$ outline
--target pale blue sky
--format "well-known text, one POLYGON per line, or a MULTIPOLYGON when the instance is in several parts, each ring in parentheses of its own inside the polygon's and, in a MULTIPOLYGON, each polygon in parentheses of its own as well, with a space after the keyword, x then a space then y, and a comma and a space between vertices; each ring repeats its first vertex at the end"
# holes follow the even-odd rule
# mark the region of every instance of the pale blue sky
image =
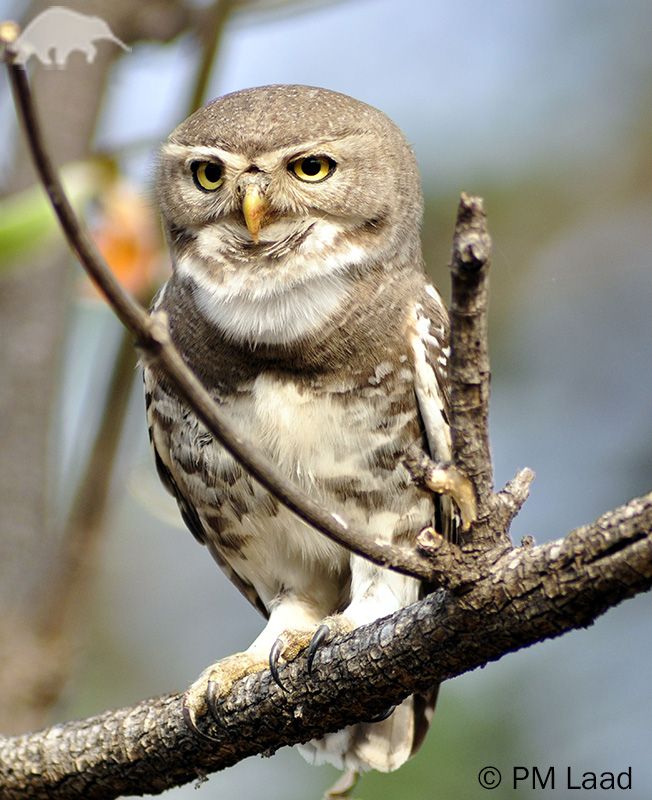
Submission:
MULTIPOLYGON (((630 120, 632 109, 648 104, 652 62, 649 33, 652 28, 652 4, 645 0, 529 0, 526 4, 517 0, 468 0, 464 4, 435 0, 349 0, 330 5, 303 3, 301 13, 243 15, 230 24, 211 88, 214 95, 253 85, 280 82, 307 83, 344 91, 383 109, 399 124, 415 147, 425 179, 454 188, 470 175, 504 176, 552 159, 563 169, 565 162, 591 159, 613 148, 624 120, 630 120)), ((165 47, 142 43, 117 68, 100 128, 102 142, 124 143, 137 139, 161 140, 182 116, 197 47, 188 40, 165 47)), ((11 112, 4 79, 0 85, 0 115, 9 121, 11 112)), ((0 0, 0 17, 7 16, 23 2, 0 0)), ((7 150, 0 145, 0 160, 7 150)))
MULTIPOLYGON (((590 158, 612 146, 622 121, 642 99, 652 73, 648 33, 652 26, 652 5, 643 0, 628 0, 626 6, 605 0, 495 0, 469 0, 463 4, 429 0, 352 0, 293 15, 237 18, 230 27, 211 87, 214 95, 253 85, 296 82, 324 86, 351 94, 383 109, 401 126, 415 147, 425 177, 453 185, 464 172, 503 175, 553 156, 560 163, 590 158)), ((183 111, 195 46, 184 41, 172 49, 143 44, 119 67, 101 130, 108 140, 126 141, 142 137, 161 138, 177 123, 183 111)))

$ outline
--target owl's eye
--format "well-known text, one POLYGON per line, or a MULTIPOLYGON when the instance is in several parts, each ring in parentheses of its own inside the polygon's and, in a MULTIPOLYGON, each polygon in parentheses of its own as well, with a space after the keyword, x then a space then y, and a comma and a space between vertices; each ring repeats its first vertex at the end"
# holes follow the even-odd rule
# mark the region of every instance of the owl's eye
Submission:
POLYGON ((330 176, 334 171, 336 167, 336 162, 332 159, 326 156, 318 156, 317 155, 299 158, 289 163, 288 168, 296 177, 305 182, 319 182, 324 180, 330 176))
POLYGON ((191 163, 191 169, 195 185, 201 190, 205 192, 212 192, 218 189, 223 181, 223 168, 221 164, 213 161, 207 162, 196 161, 191 163))

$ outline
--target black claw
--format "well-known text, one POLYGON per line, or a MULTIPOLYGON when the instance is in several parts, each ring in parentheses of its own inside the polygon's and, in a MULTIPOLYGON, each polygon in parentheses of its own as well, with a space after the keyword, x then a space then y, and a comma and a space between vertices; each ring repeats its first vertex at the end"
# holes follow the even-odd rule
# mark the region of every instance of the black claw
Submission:
POLYGON ((269 666, 272 677, 278 686, 285 691, 287 690, 280 678, 278 670, 278 663, 284 648, 284 643, 281 638, 277 638, 271 648, 269 656, 269 666))
POLYGON ((311 676, 314 659, 318 650, 330 637, 330 627, 326 624, 322 624, 316 631, 309 646, 307 656, 307 666, 308 672, 311 676))
POLYGON ((184 721, 193 734, 194 734, 199 738, 212 743, 220 742, 220 740, 211 736, 198 728, 191 711, 184 703, 182 710, 184 721))
POLYGON ((218 682, 213 680, 208 680, 206 694, 206 701, 209 709, 214 719, 218 720, 218 701, 219 697, 218 692, 218 682))
POLYGON ((381 722, 385 720, 392 714, 395 709, 395 706, 391 705, 390 706, 378 714, 374 716, 367 720, 367 722, 372 723, 381 722))

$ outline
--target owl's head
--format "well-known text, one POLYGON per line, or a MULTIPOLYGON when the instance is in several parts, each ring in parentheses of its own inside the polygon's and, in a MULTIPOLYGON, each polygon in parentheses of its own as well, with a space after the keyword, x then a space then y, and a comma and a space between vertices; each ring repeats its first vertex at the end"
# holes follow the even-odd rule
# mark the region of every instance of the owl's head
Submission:
POLYGON ((319 277, 336 276, 367 265, 419 259, 419 231, 422 213, 422 195, 414 156, 401 131, 381 111, 345 95, 324 89, 294 85, 276 85, 243 90, 220 98, 201 108, 176 128, 162 148, 158 174, 158 196, 177 271, 191 275, 196 282, 225 296, 275 294, 319 277))

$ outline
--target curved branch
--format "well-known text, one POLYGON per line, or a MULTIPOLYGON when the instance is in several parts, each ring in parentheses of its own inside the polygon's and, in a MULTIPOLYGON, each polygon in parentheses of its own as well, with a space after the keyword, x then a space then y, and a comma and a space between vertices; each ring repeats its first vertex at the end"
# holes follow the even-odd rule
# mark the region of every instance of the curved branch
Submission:
POLYGON ((425 580, 431 580, 433 570, 428 560, 410 549, 375 541, 363 533, 354 529, 336 513, 328 510, 283 476, 273 463, 249 441, 216 403, 185 363, 171 341, 164 317, 160 314, 152 316, 122 288, 94 246, 87 232, 76 216, 64 192, 46 149, 33 102, 25 70, 12 62, 11 42, 17 35, 17 27, 4 23, 0 28, 0 42, 5 44, 5 57, 15 100, 38 173, 70 245, 82 265, 122 322, 136 337, 144 357, 165 374, 181 397, 187 402, 215 438, 280 502, 311 526, 347 549, 384 567, 425 580))
POLYGON ((209 726, 214 742, 205 742, 190 733, 182 718, 182 694, 170 695, 77 722, 71 722, 34 734, 0 740, 0 794, 4 800, 32 800, 107 799, 130 794, 158 793, 233 764, 253 754, 274 752, 278 747, 294 744, 369 718, 412 693, 481 666, 512 651, 589 624, 608 608, 652 586, 652 493, 608 513, 559 540, 536 547, 519 547, 493 561, 485 558, 472 589, 461 597, 439 592, 390 616, 339 638, 318 652, 309 678, 303 656, 282 668, 287 693, 278 688, 267 670, 239 681, 221 704, 219 720, 209 726))
POLYGON ((198 66, 191 98, 188 107, 188 115, 192 114, 205 102, 211 76, 223 36, 225 27, 237 3, 236 0, 219 0, 211 6, 204 13, 196 26, 196 31, 202 46, 202 51, 198 66))

